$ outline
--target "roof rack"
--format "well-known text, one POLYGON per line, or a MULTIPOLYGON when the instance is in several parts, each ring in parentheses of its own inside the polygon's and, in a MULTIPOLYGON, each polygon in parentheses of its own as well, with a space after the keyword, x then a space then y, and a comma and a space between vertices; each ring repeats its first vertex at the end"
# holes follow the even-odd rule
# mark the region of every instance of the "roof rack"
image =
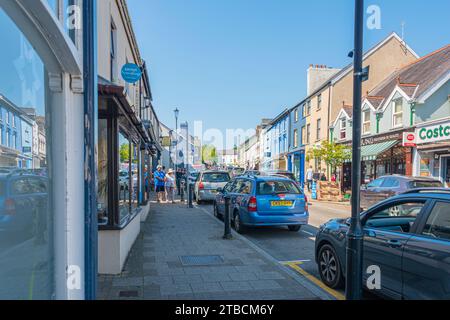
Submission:
POLYGON ((422 188, 412 189, 407 191, 401 194, 405 194, 422 193, 443 193, 450 194, 450 188, 446 188, 442 187, 443 188, 422 188))

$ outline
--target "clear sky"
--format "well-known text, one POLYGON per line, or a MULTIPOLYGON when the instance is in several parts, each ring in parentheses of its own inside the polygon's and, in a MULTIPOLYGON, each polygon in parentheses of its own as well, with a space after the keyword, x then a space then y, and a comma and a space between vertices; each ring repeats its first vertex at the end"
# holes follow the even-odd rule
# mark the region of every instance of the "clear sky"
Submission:
MULTIPOLYGON (((155 108, 160 120, 170 127, 174 127, 173 109, 180 108, 180 121, 204 120, 204 128, 217 128, 221 130, 228 128, 254 128, 262 118, 274 117, 285 108, 293 106, 304 98, 306 93, 306 70, 310 64, 322 64, 334 67, 342 67, 352 62, 346 55, 353 49, 353 26, 354 0, 127 0, 142 56, 148 63, 155 108)), ((381 8, 381 30, 365 30, 365 47, 369 48, 395 30, 401 36, 401 22, 405 23, 405 41, 421 56, 450 43, 450 0, 366 0, 366 7, 375 4, 381 8)))

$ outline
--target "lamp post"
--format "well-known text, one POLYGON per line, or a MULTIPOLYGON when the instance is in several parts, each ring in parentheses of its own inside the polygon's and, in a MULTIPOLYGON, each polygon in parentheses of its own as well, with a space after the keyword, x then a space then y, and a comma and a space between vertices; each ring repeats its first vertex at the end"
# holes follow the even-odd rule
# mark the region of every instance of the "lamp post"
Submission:
POLYGON ((361 115, 362 83, 368 75, 368 71, 363 70, 362 65, 363 61, 363 30, 364 8, 364 0, 355 0, 355 31, 354 38, 355 44, 353 56, 354 60, 353 110, 353 139, 352 162, 352 195, 351 199, 352 211, 352 215, 350 221, 350 226, 347 234, 346 261, 346 296, 347 300, 360 300, 362 297, 362 277, 363 243, 363 231, 360 219, 360 195, 361 173, 361 115))
POLYGON ((178 133, 178 122, 179 112, 180 112, 178 108, 177 107, 174 111, 175 119, 175 164, 174 162, 175 178, 176 182, 178 191, 178 195, 180 195, 180 187, 178 183, 179 178, 178 173, 178 142, 179 138, 178 133))

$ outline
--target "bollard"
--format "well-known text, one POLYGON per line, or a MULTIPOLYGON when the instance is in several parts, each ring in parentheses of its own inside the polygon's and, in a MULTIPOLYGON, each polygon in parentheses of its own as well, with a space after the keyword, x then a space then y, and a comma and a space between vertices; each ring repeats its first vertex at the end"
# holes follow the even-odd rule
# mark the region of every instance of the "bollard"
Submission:
POLYGON ((229 196, 225 196, 225 206, 224 223, 225 229, 223 238, 226 239, 232 239, 231 226, 231 218, 230 211, 231 207, 230 205, 231 199, 229 196))
POLYGON ((188 193, 188 204, 189 208, 193 208, 193 194, 194 190, 193 185, 192 183, 188 183, 189 192, 188 193))
POLYGON ((182 180, 180 184, 180 201, 183 202, 184 202, 184 181, 182 180))

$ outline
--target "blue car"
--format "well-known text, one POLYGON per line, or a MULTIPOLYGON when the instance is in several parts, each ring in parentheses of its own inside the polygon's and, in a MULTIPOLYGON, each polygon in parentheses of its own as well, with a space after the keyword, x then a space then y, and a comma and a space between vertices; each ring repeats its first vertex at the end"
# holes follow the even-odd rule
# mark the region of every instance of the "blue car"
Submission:
MULTIPOLYGON (((450 299, 450 189, 424 189, 412 190, 386 200, 372 207, 360 215, 364 233, 363 256, 363 283, 365 288, 378 295, 393 299, 450 299), (374 289, 372 281, 373 270, 378 270, 380 287, 374 289)), ((349 219, 334 219, 321 226, 316 236, 316 260, 320 276, 325 284, 333 288, 343 287, 346 267, 346 234, 349 228, 349 219)))
POLYGON ((235 230, 240 233, 244 233, 247 227, 268 226, 287 226, 289 230, 295 232, 299 231, 302 225, 308 224, 309 216, 307 198, 299 188, 296 183, 289 179, 284 177, 264 176, 241 176, 232 180, 223 188, 219 188, 214 203, 214 213, 216 217, 223 217, 225 210, 225 196, 230 197, 230 209, 231 217, 235 230))

